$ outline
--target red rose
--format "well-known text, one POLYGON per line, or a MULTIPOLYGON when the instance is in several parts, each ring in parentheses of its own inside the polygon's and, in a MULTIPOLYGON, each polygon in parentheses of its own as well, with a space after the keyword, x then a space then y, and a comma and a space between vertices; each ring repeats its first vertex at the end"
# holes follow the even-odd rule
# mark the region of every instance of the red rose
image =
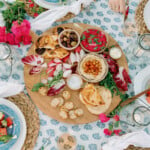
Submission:
POLYGON ((32 39, 30 35, 26 35, 24 36, 23 37, 23 44, 26 45, 31 44, 32 39))
POLYGON ((105 129, 103 130, 105 131, 103 131, 105 135, 110 136, 111 136, 112 132, 112 131, 107 128, 105 129))

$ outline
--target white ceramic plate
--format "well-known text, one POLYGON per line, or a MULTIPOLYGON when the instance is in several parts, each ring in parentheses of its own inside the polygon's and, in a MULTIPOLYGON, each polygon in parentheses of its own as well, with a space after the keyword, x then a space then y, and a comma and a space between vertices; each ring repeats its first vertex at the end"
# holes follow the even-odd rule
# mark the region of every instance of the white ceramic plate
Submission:
MULTIPOLYGON (((134 80, 134 90, 135 94, 137 94, 141 92, 146 89, 146 86, 148 82, 150 79, 150 65, 148 66, 141 71, 137 74, 134 80)), ((150 105, 148 102, 147 104, 146 97, 145 95, 141 96, 140 98, 145 104, 150 105)))
POLYGON ((146 25, 149 31, 150 29, 150 0, 149 0, 146 5, 144 9, 144 20, 146 25))
POLYGON ((13 134, 14 134, 12 139, 6 143, 0 145, 1 147, 0 149, 6 149, 6 147, 10 150, 21 150, 22 147, 24 143, 26 137, 26 133, 27 129, 26 128, 26 124, 24 116, 18 107, 13 103, 5 99, 1 98, 0 99, 0 108, 3 110, 0 110, 1 111, 2 111, 7 114, 8 114, 9 117, 13 118, 13 124, 14 122, 13 127, 14 129, 13 134))
MULTIPOLYGON (((59 3, 54 4, 54 3, 48 1, 50 0, 34 0, 34 2, 38 4, 40 6, 44 8, 49 9, 57 8, 58 7, 63 6, 63 4, 59 3)), ((64 4, 66 5, 70 5, 71 3, 75 1, 76 0, 66 0, 68 1, 64 4)))

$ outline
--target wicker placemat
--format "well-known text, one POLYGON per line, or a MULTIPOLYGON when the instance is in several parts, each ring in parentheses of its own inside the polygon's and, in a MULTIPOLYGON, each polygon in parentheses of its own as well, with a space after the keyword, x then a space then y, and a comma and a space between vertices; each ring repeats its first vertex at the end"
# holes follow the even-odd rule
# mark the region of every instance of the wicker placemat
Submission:
POLYGON ((137 27, 139 33, 141 34, 145 33, 149 33, 150 32, 147 27, 144 20, 144 16, 143 15, 145 6, 148 1, 149 0, 142 0, 139 4, 136 10, 135 15, 135 20, 137 27))
POLYGON ((27 133, 25 142, 23 146, 22 150, 32 150, 34 147, 37 139, 40 126, 39 118, 38 113, 35 106, 27 96, 23 93, 23 92, 19 94, 11 97, 6 98, 18 106, 24 115, 25 117, 27 128, 27 133))
POLYGON ((145 148, 135 147, 132 145, 131 145, 126 149, 124 150, 150 150, 150 148, 145 148))

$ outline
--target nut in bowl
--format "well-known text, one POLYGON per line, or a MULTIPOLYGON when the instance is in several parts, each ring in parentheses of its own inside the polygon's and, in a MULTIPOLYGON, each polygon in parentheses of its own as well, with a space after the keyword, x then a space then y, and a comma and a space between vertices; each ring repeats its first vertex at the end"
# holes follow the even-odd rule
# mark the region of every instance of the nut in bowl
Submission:
POLYGON ((102 31, 97 29, 86 29, 86 30, 82 32, 81 36, 80 40, 81 38, 81 40, 80 44, 83 49, 87 52, 102 53, 105 49, 107 47, 108 41, 107 35, 102 31))
POLYGON ((104 79, 106 76, 108 72, 108 65, 106 61, 103 56, 93 53, 88 53, 90 54, 85 55, 82 59, 78 65, 78 71, 82 78, 87 81, 92 83, 96 83, 104 79))
POLYGON ((80 43, 80 36, 78 32, 74 30, 70 29, 66 29, 64 30, 60 33, 58 38, 59 44, 61 47, 67 50, 72 50, 76 48, 77 48, 80 43))

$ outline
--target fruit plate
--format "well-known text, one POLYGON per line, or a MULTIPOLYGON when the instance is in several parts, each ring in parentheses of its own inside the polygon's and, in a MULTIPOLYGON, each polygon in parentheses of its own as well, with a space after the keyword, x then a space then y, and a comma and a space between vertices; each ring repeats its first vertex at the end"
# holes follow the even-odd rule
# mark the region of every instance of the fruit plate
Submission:
MULTIPOLYGON (((134 90, 135 94, 137 94, 146 89, 147 87, 148 89, 148 82, 150 85, 150 66, 147 66, 147 67, 140 71, 136 76, 134 80, 134 90)), ((143 105, 143 101, 146 105, 150 105, 146 100, 146 95, 144 95, 140 97, 140 101, 138 102, 142 102, 143 105)))
POLYGON ((0 99, 0 111, 3 112, 6 117, 10 117, 13 121, 13 123, 12 128, 8 128, 7 131, 9 133, 13 136, 11 140, 6 143, 0 142, 0 149, 3 150, 9 149, 10 150, 19 149, 23 146, 26 136, 26 124, 24 116, 20 110, 16 105, 9 101, 5 99, 1 98, 0 99))
MULTIPOLYGON (((30 75, 29 73, 31 70, 31 66, 27 65, 25 65, 24 68, 24 79, 25 83, 28 93, 33 101, 39 109, 49 116, 58 121, 67 123, 72 124, 83 124, 93 122, 98 120, 98 115, 95 115, 89 112, 85 106, 80 100, 79 96, 80 90, 72 90, 67 86, 64 87, 62 91, 58 94, 54 96, 44 96, 37 92, 33 92, 32 90, 33 86, 41 80, 41 76, 40 74, 38 74, 30 75), (79 117, 75 119, 62 119, 59 115, 59 110, 56 108, 52 108, 51 103, 52 99, 63 96, 63 91, 67 91, 70 93, 71 97, 68 101, 74 103, 75 107, 77 108, 81 108, 84 112, 83 116, 79 117)), ((84 29, 85 30, 87 28, 98 29, 96 30, 103 31, 106 35, 107 37, 109 42, 107 46, 110 47, 113 45, 118 47, 121 50, 122 54, 121 58, 117 60, 118 65, 124 67, 128 73, 128 66, 126 58, 118 43, 108 34, 104 32, 101 28, 86 24, 78 23, 71 23, 67 24, 63 24, 59 26, 54 27, 50 29, 44 33, 40 37, 41 40, 43 36, 47 36, 55 34, 54 33, 54 31, 56 31, 58 27, 74 29, 75 30, 81 35, 84 29)), ((121 101, 120 96, 113 96, 113 98, 111 102, 111 104, 104 113, 110 113, 120 102, 121 101)), ((36 53, 35 48, 36 50, 37 46, 36 41, 38 41, 39 37, 32 37, 36 40, 35 41, 29 50, 27 56, 35 55, 36 53)), ((40 51, 38 52, 40 52, 44 49, 40 49, 40 51)), ((43 76, 44 76, 44 74, 42 75, 43 76)))

